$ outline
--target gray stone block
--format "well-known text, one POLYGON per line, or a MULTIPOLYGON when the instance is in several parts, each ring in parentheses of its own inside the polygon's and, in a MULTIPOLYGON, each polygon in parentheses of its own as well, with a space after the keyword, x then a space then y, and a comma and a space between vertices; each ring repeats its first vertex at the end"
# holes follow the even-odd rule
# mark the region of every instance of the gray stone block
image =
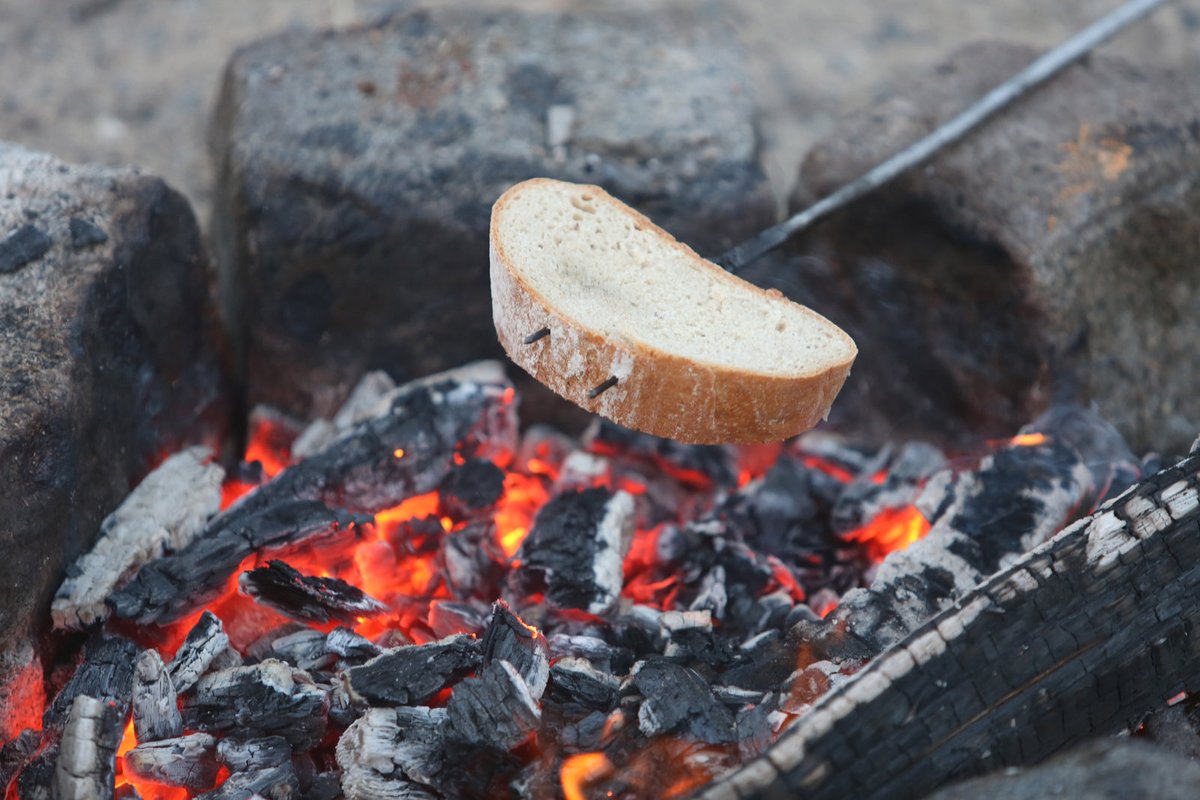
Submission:
POLYGON ((363 371, 382 367, 401 380, 499 353, 489 311, 487 232, 491 204, 508 185, 537 175, 599 183, 705 253, 714 253, 771 221, 771 194, 758 163, 752 99, 737 49, 723 26, 635 15, 485 13, 442 10, 401 13, 375 25, 335 32, 291 32, 238 50, 228 67, 210 138, 219 176, 212 227, 220 270, 222 312, 241 345, 250 403, 267 402, 299 415, 332 413, 363 371))
POLYGON ((208 262, 188 203, 160 180, 128 169, 72 166, 46 155, 0 142, 0 263, 12 268, 0 271, 0 548, 0 653, 49 623, 49 599, 69 563, 91 544, 105 515, 112 511, 154 460, 186 442, 218 443, 225 427, 224 382, 217 357, 216 318, 210 295, 208 262))
MULTIPOLYGON (((820 306, 857 338, 861 355, 836 411, 858 426, 893 435, 1006 436, 1056 398, 1095 404, 1135 448, 1184 453, 1200 424, 1200 242, 1200 85, 1189 76, 1097 56, 1070 69, 945 152, 815 229, 791 251, 817 256, 799 265, 820 306)), ((910 143, 1033 60, 1036 50, 987 42, 962 49, 925 75, 913 76, 895 96, 845 119, 836 133, 811 150, 802 170, 803 194, 794 198, 794 207, 828 191, 910 143)))

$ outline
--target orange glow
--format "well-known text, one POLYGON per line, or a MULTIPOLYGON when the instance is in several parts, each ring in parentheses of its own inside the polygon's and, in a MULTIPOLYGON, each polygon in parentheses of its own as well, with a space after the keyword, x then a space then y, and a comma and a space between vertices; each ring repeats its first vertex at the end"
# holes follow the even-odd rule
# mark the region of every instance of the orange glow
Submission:
POLYGON ((393 456, 398 459, 404 458, 405 453, 404 448, 396 448, 393 452, 393 456))
POLYGON ((820 458, 813 456, 801 456, 800 461, 808 467, 822 472, 830 476, 843 483, 848 483, 854 481, 854 475, 842 468, 832 463, 820 458))
POLYGON ((265 423, 259 423, 252 432, 243 459, 247 463, 257 461, 261 464, 264 472, 269 477, 273 477, 289 465, 290 461, 290 454, 286 449, 282 449, 272 441, 271 437, 274 432, 272 425, 265 423))
POLYGON ((1011 444, 1015 446, 1036 446, 1047 442, 1047 436, 1042 433, 1030 433, 1016 436, 1011 440, 1011 444))
POLYGON ((511 558, 516 555, 528 533, 527 529, 523 527, 517 527, 500 533, 500 542, 502 550, 507 557, 511 558))
POLYGON ((233 478, 229 478, 222 484, 222 491, 221 510, 225 510, 242 497, 258 487, 256 484, 243 481, 233 478))
POLYGON ((917 508, 911 505, 898 509, 886 509, 864 526, 849 534, 846 538, 864 545, 872 561, 882 561, 889 553, 906 548, 926 535, 930 529, 930 525, 917 508))
POLYGON ((123 736, 117 755, 117 764, 118 772, 115 785, 118 789, 122 786, 127 784, 135 789, 143 800, 186 800, 188 794, 186 790, 182 788, 168 786, 152 782, 127 773, 124 769, 124 755, 138 745, 131 719, 126 725, 123 736))
POLYGON ((0 705, 0 736, 6 742, 14 738, 26 729, 37 730, 42 729, 42 717, 46 704, 46 697, 43 673, 40 660, 34 658, 24 666, 10 672, 4 679, 4 688, 7 693, 7 702, 0 705))
POLYGON ((794 602, 803 602, 806 598, 806 592, 797 582, 794 575, 790 569, 777 558, 770 555, 767 560, 771 568, 773 577, 780 587, 786 590, 794 602))
POLYGON ((497 505, 494 517, 495 526, 499 545, 505 556, 511 559, 515 556, 532 526, 533 520, 537 512, 550 498, 543 478, 536 476, 528 476, 510 472, 505 478, 503 495, 497 505))
POLYGON ((576 754, 565 759, 560 772, 562 789, 565 800, 588 800, 583 788, 588 784, 612 774, 613 766, 601 752, 576 754))
POLYGON ((384 527, 401 522, 435 515, 439 509, 440 500, 437 492, 430 492, 425 494, 414 496, 391 508, 378 512, 375 516, 377 527, 381 533, 384 527))

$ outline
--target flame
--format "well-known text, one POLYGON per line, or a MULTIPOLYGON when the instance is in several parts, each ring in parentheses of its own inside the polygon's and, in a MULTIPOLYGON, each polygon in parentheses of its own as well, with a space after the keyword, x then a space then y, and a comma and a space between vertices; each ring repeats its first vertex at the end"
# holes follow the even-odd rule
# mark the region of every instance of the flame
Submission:
POLYGON ((1049 438, 1043 433, 1029 433, 1018 435, 1012 438, 1011 445, 1024 447, 1035 446, 1045 443, 1049 438))
POLYGON ((504 483, 505 489, 495 511, 494 519, 498 542, 502 551, 511 560, 516 554, 532 526, 533 520, 537 512, 549 499, 549 493, 544 478, 534 475, 524 475, 513 472, 507 475, 504 483))
POLYGON ((132 719, 127 722, 121 743, 117 753, 117 760, 118 772, 115 785, 117 789, 125 785, 131 786, 143 800, 186 800, 188 793, 186 789, 164 785, 149 781, 127 772, 124 768, 124 756, 137 745, 132 719))
POLYGON ((910 505, 899 509, 886 509, 865 525, 847 535, 847 539, 864 545, 872 561, 882 561, 889 553, 906 548, 926 535, 930 528, 930 524, 915 506, 910 505))
POLYGON ((560 775, 561 784, 565 800, 587 800, 584 790, 585 786, 610 774, 615 769, 603 753, 592 752, 574 755, 565 759, 562 765, 560 775))
POLYGON ((393 452, 393 456, 397 459, 402 459, 405 454, 405 450, 402 448, 396 448, 393 452))

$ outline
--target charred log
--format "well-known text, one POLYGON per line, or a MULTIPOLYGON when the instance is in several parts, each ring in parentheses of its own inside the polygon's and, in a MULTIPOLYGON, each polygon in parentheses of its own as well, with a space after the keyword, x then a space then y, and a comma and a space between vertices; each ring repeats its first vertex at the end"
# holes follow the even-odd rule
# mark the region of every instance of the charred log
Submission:
POLYGON ((149 648, 139 656, 135 665, 132 695, 132 718, 137 741, 143 743, 177 737, 183 734, 182 718, 177 705, 177 694, 170 676, 158 652, 149 648))
POLYGON ((398 647, 383 653, 365 664, 346 670, 343 674, 345 684, 351 696, 355 701, 369 705, 415 705, 423 703, 472 672, 483 662, 478 641, 467 635, 455 635, 431 644, 398 647))
POLYGON ((380 648, 364 637, 345 627, 338 627, 328 633, 325 638, 325 647, 327 651, 338 656, 343 663, 351 665, 361 663, 373 658, 381 653, 380 648))
POLYGON ((113 797, 116 753, 120 743, 124 715, 114 703, 79 694, 74 697, 64 728, 55 769, 55 800, 109 800, 113 797))
POLYGON ((337 760, 344 773, 343 787, 348 797, 389 797, 388 788, 394 788, 402 797, 410 784, 422 784, 426 791, 438 784, 446 765, 445 748, 446 744, 447 712, 443 709, 417 708, 370 709, 345 732, 337 747, 337 760))
POLYGON ((821 698, 761 759, 712 784, 697 796, 710 799, 802 796, 815 799, 852 796, 867 798, 919 797, 948 781, 1008 766, 1035 763, 1087 737, 1117 732, 1178 692, 1200 686, 1200 642, 1192 634, 1200 619, 1194 599, 1200 585, 1200 455, 1194 455, 1136 487, 992 577, 821 698))
POLYGON ((123 756, 123 768, 144 779, 171 786, 182 787, 194 792, 202 791, 212 788, 216 781, 219 766, 216 757, 216 740, 211 735, 203 733, 193 733, 185 736, 140 744, 123 756))
POLYGON ((616 677, 595 667, 584 658, 565 657, 556 661, 549 671, 549 699, 567 707, 608 712, 615 704, 619 689, 619 683, 616 677))
POLYGON ((268 660, 252 666, 236 667, 207 675, 198 682, 193 693, 186 698, 182 713, 186 728, 218 733, 236 732, 240 736, 255 737, 282 735, 298 753, 316 745, 324 735, 328 700, 324 691, 312 683, 306 675, 279 661, 268 660))
POLYGON ((448 737, 473 746, 490 747, 505 751, 514 749, 532 736, 541 721, 541 710, 528 685, 513 665, 505 661, 494 661, 473 677, 463 680, 455 689, 447 705, 448 737))
POLYGON ((736 740, 735 720, 732 714, 714 695, 710 687, 695 671, 663 659, 657 659, 636 664, 632 673, 634 684, 644 698, 638 713, 639 728, 646 737, 669 733, 679 733, 712 744, 730 743, 736 740))
POLYGON ((247 739, 227 738, 221 740, 217 746, 217 760, 233 773, 255 771, 290 763, 292 756, 292 748, 286 739, 280 735, 247 739))
POLYGON ((265 548, 277 549, 296 545, 318 537, 328 536, 369 521, 367 517, 329 508, 314 500, 289 500, 251 512, 247 511, 232 518, 217 517, 198 541, 175 554, 151 562, 141 569, 130 583, 112 595, 109 601, 116 615, 143 625, 173 621, 195 610, 218 596, 224 589, 228 580, 249 556, 265 548))
POLYGON ((334 620, 352 623, 360 616, 370 616, 386 611, 387 606, 346 582, 336 578, 307 576, 282 561, 272 560, 265 566, 242 573, 237 582, 242 593, 290 618, 306 622, 324 623, 334 620))
POLYGON ((544 636, 516 616, 502 600, 493 605, 493 614, 482 638, 482 649, 485 663, 504 660, 513 666, 529 686, 531 693, 535 700, 540 699, 546 687, 549 675, 549 660, 548 647, 544 636))
POLYGON ((893 459, 890 448, 886 448, 860 470, 857 476, 842 492, 832 511, 830 521, 834 532, 848 533, 866 524, 885 511, 899 509, 911 504, 917 495, 922 483, 944 466, 945 458, 938 448, 923 442, 911 442, 904 445, 893 459))
POLYGON ((555 607, 580 609, 596 614, 604 613, 615 603, 623 584, 622 562, 633 532, 634 504, 631 496, 624 492, 611 493, 605 489, 596 488, 561 494, 549 502, 538 512, 531 531, 522 544, 518 555, 521 565, 510 575, 510 592, 516 600, 537 592, 544 593, 547 602, 555 607))
POLYGON ((165 550, 178 550, 190 543, 201 531, 207 521, 220 507, 223 471, 219 465, 208 462, 212 454, 204 447, 194 447, 171 456, 145 478, 101 525, 99 537, 92 549, 68 568, 67 576, 54 598, 51 611, 55 627, 78 629, 105 619, 109 612, 105 604, 107 596, 142 565, 162 555, 165 550))
POLYGON ((181 694, 190 690, 204 674, 208 672, 218 658, 230 648, 230 640, 224 630, 221 620, 209 611, 205 611, 187 635, 167 669, 176 692, 181 694))
POLYGON ((278 766, 250 771, 233 773, 216 789, 197 796, 196 800, 250 800, 261 797, 267 800, 291 800, 300 796, 300 784, 294 769, 289 762, 278 766))
POLYGON ((319 631, 306 627, 302 627, 295 631, 277 636, 272 636, 269 645, 266 649, 269 657, 277 658, 305 672, 311 672, 329 669, 336 661, 336 654, 329 651, 326 645, 327 637, 319 631))
POLYGON ((505 473, 489 460, 473 459, 453 468, 439 486, 439 496, 446 511, 456 518, 467 519, 493 506, 503 495, 505 473))
POLYGON ((96 635, 91 638, 84 649, 84 658, 67 683, 47 708, 43 716, 43 728, 56 729, 65 724, 77 696, 86 695, 104 703, 110 703, 115 707, 117 715, 123 720, 129 711, 134 677, 134 666, 140 651, 132 642, 118 636, 96 635))

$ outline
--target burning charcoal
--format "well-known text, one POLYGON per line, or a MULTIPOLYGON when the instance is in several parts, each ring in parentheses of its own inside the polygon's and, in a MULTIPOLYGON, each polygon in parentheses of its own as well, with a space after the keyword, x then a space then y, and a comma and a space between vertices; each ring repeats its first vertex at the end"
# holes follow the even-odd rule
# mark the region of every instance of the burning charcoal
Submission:
POLYGON ((348 583, 337 578, 306 576, 282 561, 272 560, 265 566, 242 573, 237 582, 242 593, 290 618, 306 622, 324 623, 334 620, 350 623, 362 616, 370 616, 387 611, 387 606, 348 583))
MULTIPOLYGON (((179 552, 148 563, 131 582, 111 596, 109 601, 116 615, 142 625, 174 621, 214 599, 224 590, 228 580, 248 556, 263 548, 277 548, 332 534, 369 521, 367 517, 329 508, 314 500, 281 500, 276 504, 230 516, 232 508, 213 520, 203 536, 179 552)), ((243 502, 262 493, 272 483, 244 497, 243 502)))
POLYGON ((767 717, 767 713, 762 707, 744 707, 737 712, 735 724, 736 736, 739 754, 745 763, 761 756, 767 749, 773 741, 772 729, 767 717))
MULTIPOLYGON (((446 766, 445 753, 445 739, 448 719, 446 709, 414 708, 370 709, 345 731, 337 747, 337 762, 361 796, 380 797, 383 786, 397 780, 433 786, 437 785, 446 766)), ((346 786, 348 797, 351 790, 346 786)))
POLYGON ((85 695, 113 703, 120 718, 124 719, 130 707, 134 677, 134 666, 140 651, 132 642, 120 637, 104 635, 96 635, 91 638, 84 649, 84 658, 67 683, 47 708, 43 716, 43 727, 47 729, 60 727, 65 723, 77 696, 85 695))
POLYGON ((212 666, 216 659, 230 648, 230 640, 224 630, 221 620, 209 611, 205 611, 187 635, 184 642, 167 668, 171 682, 177 693, 182 694, 191 689, 196 683, 212 666))
POLYGON ((216 741, 210 734, 194 733, 181 737, 139 744, 123 756, 123 768, 138 777, 158 783, 185 788, 194 792, 212 788, 217 778, 218 765, 215 753, 216 741))
POLYGON ((813 522, 819 512, 818 502, 813 496, 811 483, 813 471, 797 460, 784 457, 775 463, 749 498, 748 511, 752 519, 754 534, 752 539, 754 546, 766 553, 781 556, 791 555, 810 546, 808 540, 812 538, 813 522))
POLYGON ((12 778, 38 749, 43 737, 40 731, 25 729, 17 736, 4 744, 0 749, 0 786, 7 787, 12 778))
POLYGON ((308 682, 306 675, 277 660, 268 660, 252 666, 237 667, 210 674, 202 678, 184 704, 183 715, 185 727, 210 732, 236 732, 241 736, 256 737, 277 734, 286 738, 296 751, 301 752, 311 748, 321 740, 325 732, 327 699, 325 691, 308 682))
POLYGON ((216 789, 197 796, 195 800, 253 800, 258 797, 267 800, 290 800, 299 796, 299 782, 290 762, 278 766, 243 772, 234 772, 216 789))
POLYGON ((466 519, 493 506, 503 494, 505 476, 503 471, 489 461, 478 459, 471 459, 453 469, 442 482, 439 489, 441 503, 448 513, 459 519, 466 519))
POLYGON ((428 621, 435 635, 443 638, 459 633, 481 633, 489 620, 488 607, 482 603, 435 600, 430 603, 428 621))
POLYGON ((549 675, 549 659, 547 642, 540 632, 525 623, 511 611, 502 600, 493 605, 492 617, 482 637, 482 647, 485 663, 503 660, 511 664, 528 684, 531 693, 535 700, 540 699, 545 690, 549 675))
POLYGON ((472 523, 461 529, 450 532, 441 538, 440 560, 444 569, 446 581, 456 596, 463 597, 477 596, 494 597, 498 592, 499 585, 507 571, 506 560, 496 546, 496 533, 491 521, 472 523))
POLYGON ((177 692, 158 652, 152 648, 142 652, 136 661, 132 698, 132 717, 137 741, 142 743, 177 737, 183 733, 182 719, 177 704, 177 692))
POLYGON ((328 650, 326 644, 326 636, 319 631, 305 627, 299 630, 277 637, 270 643, 270 651, 273 656, 305 672, 311 672, 327 669, 335 663, 336 655, 328 650))
POLYGON ((735 721, 733 715, 718 701, 705 681, 694 670, 663 660, 643 661, 635 666, 632 673, 633 683, 644 697, 638 715, 639 729, 647 736, 678 732, 711 744, 729 743, 736 740, 735 721))
POLYGON ((599 485, 608 485, 612 480, 612 463, 606 458, 575 449, 568 454, 562 463, 553 487, 554 494, 561 494, 572 491, 579 491, 599 485))
POLYGON ((311 784, 303 794, 303 800, 337 800, 343 796, 340 771, 320 772, 314 776, 311 784))
POLYGON ((593 711, 579 721, 564 725, 559 734, 559 740, 567 750, 577 752, 585 752, 598 750, 607 744, 612 727, 609 723, 610 715, 597 711, 593 711))
POLYGON ((243 740, 231 738, 221 740, 217 746, 216 756, 218 761, 233 773, 255 771, 290 763, 292 756, 291 746, 284 737, 278 735, 243 740))
MULTIPOLYGON (((56 786, 57 768, 60 751, 59 743, 50 742, 22 768, 16 779, 17 797, 21 800, 57 800, 56 786)), ((102 798, 106 796, 102 793, 96 796, 102 798)))
POLYGON ((736 482, 737 469, 731 450, 717 446, 683 444, 673 440, 660 438, 626 429, 604 419, 599 419, 584 436, 591 449, 605 455, 614 454, 643 460, 665 471, 682 482, 694 485, 734 486, 736 482))
POLYGON ((109 593, 144 564, 162 555, 165 550, 178 550, 186 546, 200 533, 206 522, 220 507, 223 469, 210 461, 212 453, 205 447, 194 447, 171 456, 145 478, 101 525, 99 537, 92 549, 68 568, 68 576, 57 592, 51 608, 54 627, 78 629, 106 619, 109 613, 105 601, 109 593))
POLYGON ((55 796, 60 800, 105 800, 112 797, 115 778, 115 761, 122 734, 123 714, 115 705, 83 694, 75 695, 64 726, 55 771, 55 796))
POLYGON ((325 639, 325 647, 327 651, 338 656, 344 664, 352 664, 364 662, 380 654, 380 648, 364 637, 345 627, 338 627, 328 633, 325 639))
POLYGON ((1092 474, 1092 482, 1096 491, 1091 503, 1095 507, 1118 495, 1144 475, 1159 471, 1152 468, 1148 473, 1128 446, 1119 431, 1109 422, 1092 410, 1068 405, 1057 405, 1041 415, 1031 423, 1023 427, 1019 433, 1026 436, 1044 434, 1075 448, 1092 474))
POLYGON ((840 435, 823 430, 815 430, 803 434, 794 441, 793 450, 803 458, 814 459, 833 469, 845 474, 847 481, 863 472, 870 456, 847 442, 845 438, 840 435))
POLYGON ((572 703, 584 708, 608 712, 612 708, 616 701, 620 683, 615 676, 597 669, 587 659, 567 657, 557 660, 550 670, 550 696, 560 703, 572 703))
POLYGON ((380 406, 388 395, 396 389, 396 384, 387 373, 381 370, 374 370, 363 375, 331 420, 316 419, 294 440, 291 451, 294 458, 305 459, 324 449, 342 433, 359 423, 380 413, 380 406))
POLYGON ((513 665, 505 661, 493 661, 474 677, 466 679, 456 686, 446 707, 449 725, 449 736, 458 741, 473 745, 512 750, 529 738, 540 724, 541 711, 527 684, 513 665))
POLYGON ((524 432, 514 458, 511 468, 520 473, 529 475, 542 474, 549 474, 557 470, 575 446, 575 442, 552 426, 535 424, 528 427, 524 432))
POLYGON ((670 657, 683 654, 690 654, 704 648, 711 642, 713 629, 711 611, 665 611, 659 618, 659 623, 666 641, 664 654, 670 657))
POLYGON ((893 459, 890 449, 886 448, 864 466, 862 472, 845 488, 833 509, 830 522, 834 532, 846 534, 862 527, 885 511, 904 508, 913 502, 922 483, 945 465, 945 457, 936 447, 922 442, 911 442, 905 444, 893 459), (881 482, 876 477, 881 473, 886 475, 881 482))
POLYGON ((584 658, 601 671, 617 675, 625 674, 632 665, 635 658, 631 651, 615 647, 598 637, 582 635, 573 636, 562 634, 554 634, 547 639, 550 655, 552 660, 570 657, 584 658))
POLYGON ((763 692, 731 686, 716 685, 712 687, 715 697, 728 706, 739 707, 749 705, 753 706, 763 702, 765 696, 763 692))
POLYGON ((518 555, 522 565, 510 576, 512 588, 519 597, 543 591, 547 602, 559 608, 577 608, 596 614, 604 613, 615 603, 623 585, 622 562, 632 536, 634 521, 634 505, 632 497, 624 492, 611 493, 598 488, 556 496, 538 512, 531 531, 523 543, 518 555))
POLYGON ((472 636, 455 635, 431 644, 398 647, 385 652, 363 665, 352 667, 343 673, 344 680, 352 698, 357 702, 369 705, 415 705, 425 702, 445 688, 455 683, 476 669, 483 662, 479 644, 472 636))

